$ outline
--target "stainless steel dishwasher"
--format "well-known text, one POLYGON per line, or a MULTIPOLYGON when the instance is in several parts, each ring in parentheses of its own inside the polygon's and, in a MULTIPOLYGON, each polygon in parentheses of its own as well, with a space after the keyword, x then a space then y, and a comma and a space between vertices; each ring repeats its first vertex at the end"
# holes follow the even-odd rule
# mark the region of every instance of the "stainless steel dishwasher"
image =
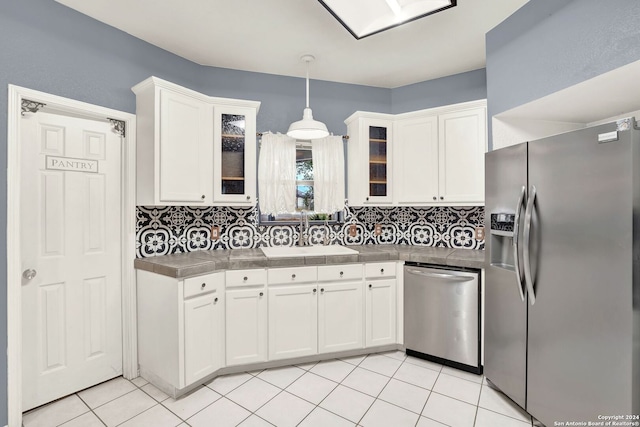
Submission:
POLYGON ((415 263, 406 263, 404 269, 404 342, 407 354, 430 360, 478 374, 482 373, 481 357, 480 314, 481 301, 479 271, 466 269, 452 269, 415 263))

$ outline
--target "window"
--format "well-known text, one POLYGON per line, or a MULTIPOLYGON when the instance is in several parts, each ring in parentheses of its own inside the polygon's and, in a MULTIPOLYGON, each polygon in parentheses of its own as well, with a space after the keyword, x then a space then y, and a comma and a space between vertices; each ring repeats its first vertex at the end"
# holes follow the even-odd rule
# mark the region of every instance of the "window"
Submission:
POLYGON ((336 213, 332 215, 316 213, 314 212, 313 199, 314 192, 312 151, 310 142, 297 142, 296 151, 296 213, 291 213, 279 214, 275 216, 267 214, 260 214, 260 223, 268 223, 272 222, 280 224, 285 223, 299 223, 301 212, 303 212, 307 215, 310 222, 315 221, 323 222, 327 220, 331 222, 340 222, 342 214, 336 213))

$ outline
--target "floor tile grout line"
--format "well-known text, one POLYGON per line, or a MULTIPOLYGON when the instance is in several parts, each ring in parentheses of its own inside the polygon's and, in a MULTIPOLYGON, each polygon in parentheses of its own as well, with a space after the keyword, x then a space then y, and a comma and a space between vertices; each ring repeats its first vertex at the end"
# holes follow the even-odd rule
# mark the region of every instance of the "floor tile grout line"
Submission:
MULTIPOLYGON (((404 365, 405 361, 403 360, 398 366, 390 377, 385 385, 374 399, 374 400, 369 407, 365 412, 360 419, 357 424, 360 424, 366 415, 371 409, 372 407, 378 399, 379 396, 382 392, 387 386, 391 380, 401 367, 404 365)), ((420 416, 421 415, 418 415, 418 421, 420 416)), ((365 369, 367 368, 362 368, 365 369)))
MULTIPOLYGON (((249 381, 253 378, 257 378, 253 376, 250 377, 252 378, 249 378, 238 385, 224 394, 221 393, 210 387, 209 384, 213 384, 211 383, 216 380, 215 379, 205 384, 202 385, 206 387, 222 396, 226 396, 228 394, 232 392, 249 381)), ((252 375, 247 372, 243 372, 249 375, 252 375)), ((224 377, 222 376, 218 377, 215 378, 217 378, 224 377)), ((233 375, 238 375, 236 374, 230 374, 233 375)))
MULTIPOLYGON (((302 419, 298 425, 302 423, 312 412, 318 408, 322 409, 332 414, 348 421, 352 423, 352 421, 338 414, 333 412, 326 408, 320 406, 322 402, 324 402, 327 398, 330 395, 342 384, 333 380, 329 379, 309 370, 309 372, 319 377, 332 382, 336 384, 329 393, 326 394, 324 398, 322 398, 318 404, 315 404, 315 408, 311 411, 302 419)), ((358 367, 360 363, 366 359, 366 357, 357 365, 351 365, 355 367, 346 375, 348 376, 354 370, 358 367)), ((329 359, 332 360, 341 360, 339 359, 329 359)), ((314 366, 315 368, 319 363, 314 366)), ((354 425, 358 425, 355 422, 354 425)), ((345 363, 349 363, 344 361, 343 361, 345 363)))
MULTIPOLYGON (((478 407, 492 412, 501 415, 503 415, 512 419, 526 423, 526 421, 522 421, 522 420, 507 414, 498 411, 493 409, 487 408, 483 406, 480 406, 479 401, 478 403, 478 407)), ((520 407, 514 402, 512 406, 514 406, 518 409, 525 412, 527 416, 527 417, 531 418, 531 415, 525 410, 520 407)), ((500 394, 504 394, 503 393, 494 389, 487 385, 485 386, 492 390, 496 391, 500 394)), ((530 421, 533 426, 533 423, 532 418, 530 421)), ((484 383, 483 385, 483 389, 485 387, 484 383)), ((482 393, 482 388, 481 390, 481 395, 482 393)))

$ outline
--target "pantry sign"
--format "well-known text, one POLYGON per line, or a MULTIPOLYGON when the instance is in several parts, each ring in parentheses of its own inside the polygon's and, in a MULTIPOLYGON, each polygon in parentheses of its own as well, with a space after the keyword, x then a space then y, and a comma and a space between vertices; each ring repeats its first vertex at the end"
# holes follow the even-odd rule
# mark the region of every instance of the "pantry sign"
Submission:
POLYGON ((94 160, 73 158, 67 157, 46 156, 46 169, 49 170, 72 171, 91 173, 98 173, 98 161, 94 160))

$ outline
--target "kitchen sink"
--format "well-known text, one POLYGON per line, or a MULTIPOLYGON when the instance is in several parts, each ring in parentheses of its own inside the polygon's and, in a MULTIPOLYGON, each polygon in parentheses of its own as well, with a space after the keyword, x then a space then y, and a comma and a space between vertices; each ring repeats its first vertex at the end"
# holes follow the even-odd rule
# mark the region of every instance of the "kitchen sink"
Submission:
POLYGON ((262 247, 261 249, 267 258, 275 258, 315 256, 351 255, 357 255, 358 251, 339 245, 329 245, 325 246, 304 246, 282 247, 262 247))

